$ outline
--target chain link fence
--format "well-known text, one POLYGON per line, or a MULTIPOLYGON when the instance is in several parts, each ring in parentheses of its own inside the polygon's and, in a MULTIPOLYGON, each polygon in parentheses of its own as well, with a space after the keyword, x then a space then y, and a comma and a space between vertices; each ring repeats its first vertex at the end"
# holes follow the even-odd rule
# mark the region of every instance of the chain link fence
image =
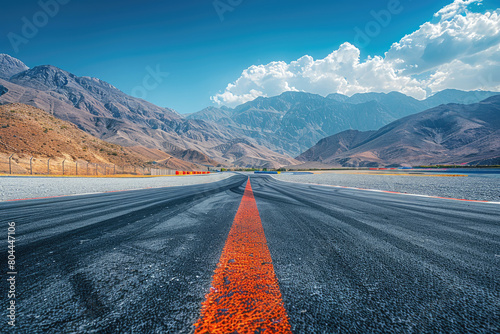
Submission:
POLYGON ((83 176, 131 175, 152 175, 156 176, 163 175, 175 175, 177 170, 160 168, 153 168, 141 166, 92 163, 87 161, 79 160, 75 161, 66 159, 56 158, 41 158, 17 154, 9 156, 0 156, 0 174, 48 175, 83 176))

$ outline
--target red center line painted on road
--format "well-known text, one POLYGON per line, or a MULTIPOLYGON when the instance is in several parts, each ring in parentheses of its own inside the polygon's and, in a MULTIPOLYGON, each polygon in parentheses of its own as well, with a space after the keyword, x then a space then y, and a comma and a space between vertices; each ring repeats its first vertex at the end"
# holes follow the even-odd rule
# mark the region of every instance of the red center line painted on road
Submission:
POLYGON ((218 264, 213 277, 211 289, 202 305, 200 320, 195 324, 195 333, 291 333, 291 329, 283 302, 258 210, 251 187, 250 180, 248 180, 243 197, 218 264))

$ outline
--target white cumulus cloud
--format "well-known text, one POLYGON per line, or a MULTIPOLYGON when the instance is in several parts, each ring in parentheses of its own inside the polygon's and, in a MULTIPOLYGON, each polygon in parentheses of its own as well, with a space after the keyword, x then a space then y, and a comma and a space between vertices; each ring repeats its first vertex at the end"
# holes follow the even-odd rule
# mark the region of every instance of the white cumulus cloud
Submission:
POLYGON ((471 4, 476 3, 480 3, 483 1, 481 0, 455 0, 454 2, 449 5, 446 6, 440 10, 435 14, 434 15, 435 17, 439 17, 445 20, 448 19, 452 18, 455 16, 467 11, 467 7, 471 4))
POLYGON ((326 57, 316 60, 307 55, 289 63, 281 61, 272 62, 266 65, 254 65, 246 69, 235 82, 228 84, 224 91, 210 98, 216 103, 233 106, 252 100, 260 96, 275 96, 287 91, 303 91, 325 95, 332 93, 351 95, 357 93, 398 91, 416 98, 422 99, 438 91, 449 88, 468 90, 482 89, 500 91, 500 10, 477 13, 468 10, 472 4, 480 4, 482 0, 456 0, 435 14, 435 22, 424 23, 417 31, 405 36, 398 42, 393 44, 384 56, 371 56, 364 60, 360 60, 360 50, 350 43, 345 43, 326 57))

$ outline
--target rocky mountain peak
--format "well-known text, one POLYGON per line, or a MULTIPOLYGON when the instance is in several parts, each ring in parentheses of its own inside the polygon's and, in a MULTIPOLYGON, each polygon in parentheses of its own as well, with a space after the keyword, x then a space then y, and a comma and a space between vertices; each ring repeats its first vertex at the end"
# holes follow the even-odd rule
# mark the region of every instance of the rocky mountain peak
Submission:
POLYGON ((30 68, 21 61, 6 54, 0 54, 0 78, 7 80, 14 75, 29 69, 30 68))
POLYGON ((51 65, 41 65, 14 75, 10 79, 11 82, 36 89, 43 90, 52 90, 59 89, 68 85, 76 77, 70 73, 51 65))
POLYGON ((109 83, 98 78, 83 76, 84 77, 80 77, 79 79, 88 81, 89 82, 96 84, 109 89, 117 89, 116 87, 110 84, 109 83))

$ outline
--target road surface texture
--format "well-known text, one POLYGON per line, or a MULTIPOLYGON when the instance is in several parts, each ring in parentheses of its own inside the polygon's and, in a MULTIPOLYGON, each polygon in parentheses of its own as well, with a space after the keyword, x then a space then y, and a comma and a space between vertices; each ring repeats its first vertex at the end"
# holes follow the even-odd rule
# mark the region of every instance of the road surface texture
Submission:
MULTIPOLYGON (((29 333, 193 333, 200 320, 202 305, 210 307, 215 285, 233 284, 220 267, 215 272, 218 262, 239 252, 237 238, 245 235, 245 216, 255 225, 254 237, 267 239, 267 247, 258 242, 263 254, 273 259, 261 262, 266 275, 279 283, 279 290, 288 319, 284 319, 294 333, 499 333, 500 322, 500 205, 427 198, 280 182, 267 176, 250 176, 252 194, 247 186, 247 176, 237 175, 222 181, 199 185, 0 203, 1 225, 7 235, 7 221, 16 222, 16 327, 11 330, 7 324, 7 285, 4 279, 1 286, 2 332, 29 333)), ((7 258, 6 237, 1 239, 2 260, 7 258)), ((2 263, 2 273, 7 272, 6 264, 2 263)))

